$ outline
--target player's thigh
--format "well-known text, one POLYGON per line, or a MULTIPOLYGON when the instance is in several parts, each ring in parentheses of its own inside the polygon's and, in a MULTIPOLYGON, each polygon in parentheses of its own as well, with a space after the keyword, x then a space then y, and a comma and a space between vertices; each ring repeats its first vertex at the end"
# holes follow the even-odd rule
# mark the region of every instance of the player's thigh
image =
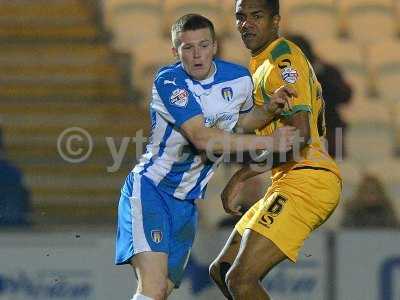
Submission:
POLYGON ((299 252, 304 242, 313 230, 317 228, 323 221, 327 219, 337 205, 340 194, 340 182, 337 177, 333 173, 325 171, 300 170, 288 172, 281 180, 274 182, 263 199, 261 200, 245 214, 249 216, 241 220, 236 226, 239 232, 243 234, 246 229, 250 229, 258 233, 271 241, 293 262, 297 260, 299 252))
MULTIPOLYGON (((174 284, 175 288, 179 287, 183 278, 184 274, 191 251, 195 237, 198 225, 198 216, 197 207, 194 201, 182 201, 175 198, 171 198, 167 201, 168 209, 172 217, 169 245, 168 272, 168 277, 174 284)), ((168 197, 165 194, 164 197, 168 197)))
POLYGON ((237 224, 236 224, 227 241, 223 248, 217 257, 211 265, 211 267, 219 263, 224 262, 228 263, 231 265, 235 259, 238 253, 243 233, 246 225, 252 218, 257 211, 259 207, 261 199, 252 206, 241 218, 237 224))
POLYGON ((121 195, 118 214, 118 227, 116 241, 116 264, 126 264, 130 262, 133 257, 142 252, 158 252, 169 253, 170 227, 171 217, 164 204, 164 200, 160 195, 157 189, 147 178, 134 173, 134 177, 131 181, 132 186, 131 191, 131 195, 121 195))
POLYGON ((143 253, 136 254, 131 261, 131 264, 134 269, 138 279, 138 287, 139 291, 151 291, 159 288, 164 286, 164 290, 167 288, 168 280, 168 256, 166 253, 158 252, 141 252, 143 253))
POLYGON ((241 236, 236 229, 233 229, 227 241, 215 260, 215 262, 219 263, 222 262, 226 262, 230 264, 232 264, 236 257, 238 253, 242 237, 241 236))
POLYGON ((296 169, 289 172, 279 185, 281 190, 294 205, 298 214, 298 218, 313 231, 326 221, 336 208, 339 202, 342 188, 340 179, 332 172, 324 170, 300 169, 296 169))
POLYGON ((273 243, 276 246, 288 257, 293 261, 296 261, 299 250, 304 240, 310 234, 310 229, 307 225, 300 221, 296 205, 296 198, 288 195, 283 196, 280 192, 276 192, 275 189, 270 188, 265 197, 255 204, 238 223, 236 227, 239 233, 241 233, 243 238, 245 231, 249 229, 256 232, 273 243))
POLYGON ((230 271, 236 274, 231 274, 229 275, 238 276, 241 280, 248 278, 261 279, 277 264, 288 257, 269 239, 255 231, 248 229, 246 229, 243 235, 238 253, 230 271))

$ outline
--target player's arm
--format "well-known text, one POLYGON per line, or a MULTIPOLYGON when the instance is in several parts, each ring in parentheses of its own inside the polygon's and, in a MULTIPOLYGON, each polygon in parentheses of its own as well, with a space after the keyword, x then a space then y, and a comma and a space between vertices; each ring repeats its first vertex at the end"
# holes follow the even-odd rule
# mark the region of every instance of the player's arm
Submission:
POLYGON ((300 111, 291 116, 286 122, 289 125, 296 129, 297 139, 296 139, 292 149, 285 153, 287 155, 282 156, 277 153, 271 153, 267 158, 266 156, 267 163, 263 164, 255 164, 249 163, 242 166, 231 178, 225 187, 221 194, 222 205, 226 213, 233 215, 242 215, 241 207, 232 205, 236 202, 235 200, 239 194, 247 180, 271 169, 294 159, 299 155, 301 150, 309 144, 310 137, 309 112, 304 111, 300 111))
POLYGON ((198 115, 191 118, 181 125, 181 128, 184 134, 189 140, 198 150, 211 152, 214 153, 234 153, 246 151, 264 150, 280 152, 286 152, 291 148, 294 136, 293 128, 289 126, 282 128, 273 135, 275 136, 257 136, 253 134, 241 134, 229 133, 217 128, 209 128, 204 126, 204 119, 202 115, 198 115))
POLYGON ((262 106, 258 105, 254 105, 250 112, 244 114, 240 114, 239 120, 235 128, 236 132, 254 132, 254 130, 261 128, 267 125, 272 122, 275 118, 279 117, 283 112, 291 109, 291 101, 292 97, 297 97, 297 93, 293 88, 286 86, 282 86, 273 93, 268 103, 262 106))
POLYGON ((296 129, 297 137, 295 145, 293 149, 288 152, 288 156, 287 160, 279 163, 284 163, 295 158, 299 155, 301 150, 302 150, 310 143, 311 135, 310 123, 309 119, 310 117, 310 113, 306 111, 300 111, 296 113, 285 122, 285 124, 292 126, 296 129))
POLYGON ((240 206, 234 206, 235 200, 244 186, 246 180, 263 173, 271 169, 263 165, 247 164, 241 168, 234 174, 226 185, 224 189, 221 194, 221 198, 223 207, 226 213, 233 215, 240 215, 242 214, 240 206))
MULTIPOLYGON (((309 86, 309 78, 303 70, 306 68, 305 60, 299 64, 290 58, 291 67, 285 68, 274 68, 265 82, 272 87, 277 87, 289 84, 297 92, 292 102, 292 106, 289 112, 282 112, 282 119, 285 124, 293 126, 297 130, 298 138, 294 144, 293 151, 288 152, 284 158, 272 153, 268 158, 269 162, 264 170, 258 166, 249 164, 244 166, 237 172, 233 176, 228 183, 221 195, 223 205, 226 212, 235 214, 239 213, 238 208, 233 207, 232 204, 246 180, 268 170, 268 167, 272 168, 291 160, 296 159, 296 157, 304 147, 306 147, 310 139, 310 129, 309 120, 311 109, 311 96, 309 86)), ((264 86, 258 94, 264 94, 268 86, 264 86)), ((262 103, 263 99, 259 97, 256 102, 262 103)), ((313 76, 311 69, 309 76, 313 76)), ((283 65, 278 62, 277 65, 283 65)), ((285 62, 289 61, 285 58, 285 62)))
POLYGON ((284 128, 274 136, 258 136, 247 134, 230 134, 218 128, 207 128, 205 124, 202 110, 194 96, 187 87, 183 79, 180 79, 176 74, 172 73, 158 77, 155 82, 155 86, 160 97, 160 101, 154 101, 152 108, 159 113, 177 128, 179 128, 192 144, 200 151, 206 151, 214 153, 233 153, 245 151, 265 150, 283 152, 288 151, 291 147, 294 135, 293 128, 289 127, 284 128), (170 84, 173 80, 175 84, 170 84))

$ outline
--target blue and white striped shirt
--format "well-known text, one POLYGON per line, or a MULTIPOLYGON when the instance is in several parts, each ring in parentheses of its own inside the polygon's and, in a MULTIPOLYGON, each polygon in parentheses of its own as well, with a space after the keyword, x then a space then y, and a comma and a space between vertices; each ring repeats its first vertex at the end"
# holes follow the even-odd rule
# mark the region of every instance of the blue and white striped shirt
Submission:
POLYGON ((197 115, 203 115, 206 127, 216 127, 228 132, 232 131, 238 120, 239 114, 250 111, 253 106, 252 92, 253 88, 251 76, 247 69, 239 65, 220 60, 214 60, 215 72, 208 79, 197 81, 190 78, 183 68, 182 64, 178 63, 161 68, 156 74, 153 87, 150 108, 152 123, 152 131, 150 140, 145 153, 133 170, 133 172, 142 174, 151 180, 160 189, 181 200, 189 200, 203 198, 205 193, 207 184, 222 159, 213 162, 205 159, 205 155, 199 152, 181 132, 180 127, 184 122, 197 115))

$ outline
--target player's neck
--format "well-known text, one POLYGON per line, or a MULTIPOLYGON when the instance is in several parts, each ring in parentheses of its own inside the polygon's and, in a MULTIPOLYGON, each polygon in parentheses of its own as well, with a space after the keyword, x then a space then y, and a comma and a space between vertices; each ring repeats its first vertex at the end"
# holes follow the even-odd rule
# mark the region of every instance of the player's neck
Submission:
POLYGON ((251 55, 254 56, 256 56, 261 53, 266 49, 270 46, 269 45, 279 38, 281 37, 277 34, 275 35, 273 35, 263 46, 259 48, 254 50, 255 51, 251 51, 251 55))
POLYGON ((197 78, 193 77, 191 78, 193 79, 200 82, 206 81, 210 79, 215 73, 216 71, 216 67, 214 62, 212 62, 210 67, 209 70, 205 76, 201 78, 197 78))
POLYGON ((203 80, 210 78, 215 72, 216 68, 214 63, 212 62, 208 73, 204 79, 203 80))

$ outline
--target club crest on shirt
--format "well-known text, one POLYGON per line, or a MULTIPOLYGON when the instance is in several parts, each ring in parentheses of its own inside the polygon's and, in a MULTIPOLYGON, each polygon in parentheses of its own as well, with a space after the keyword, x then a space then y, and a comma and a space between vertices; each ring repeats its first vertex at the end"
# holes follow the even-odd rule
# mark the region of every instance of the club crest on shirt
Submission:
POLYGON ((283 80, 288 83, 292 84, 296 83, 298 78, 298 74, 296 70, 292 67, 285 67, 281 72, 283 80))
POLYGON ((230 101, 233 99, 233 91, 231 87, 224 87, 221 91, 222 96, 225 100, 229 102, 230 101))
POLYGON ((173 91, 170 98, 171 103, 176 106, 181 107, 186 107, 186 106, 188 102, 189 95, 187 91, 184 89, 180 89, 178 88, 173 91))
POLYGON ((153 230, 151 231, 151 235, 153 242, 154 242, 158 244, 161 242, 163 237, 162 232, 161 230, 153 230))

